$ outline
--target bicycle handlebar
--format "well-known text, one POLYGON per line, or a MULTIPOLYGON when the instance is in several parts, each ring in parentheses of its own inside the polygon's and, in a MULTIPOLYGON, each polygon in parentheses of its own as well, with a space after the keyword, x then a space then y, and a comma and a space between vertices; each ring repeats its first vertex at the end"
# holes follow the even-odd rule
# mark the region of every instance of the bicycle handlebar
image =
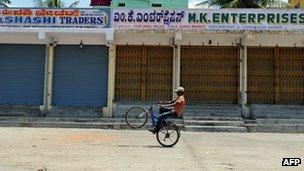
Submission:
POLYGON ((153 102, 153 106, 152 104, 150 108, 154 108, 160 105, 159 103, 155 102, 154 104, 153 102))

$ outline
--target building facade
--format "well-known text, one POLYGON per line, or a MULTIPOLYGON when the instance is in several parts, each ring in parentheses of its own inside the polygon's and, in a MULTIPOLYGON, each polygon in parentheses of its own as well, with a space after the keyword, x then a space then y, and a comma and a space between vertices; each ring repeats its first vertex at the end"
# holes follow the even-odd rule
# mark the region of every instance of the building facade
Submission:
POLYGON ((111 9, 64 9, 60 10, 56 9, 16 9, 12 8, 6 9, 0 9, 1 18, 1 22, 0 33, 1 38, 0 43, 0 83, 0 104, 12 106, 31 106, 36 107, 43 111, 47 111, 57 107, 68 106, 89 106, 107 109, 108 103, 108 91, 109 57, 110 53, 109 42, 112 42, 114 32, 110 25, 109 19, 111 15, 111 9), (92 13, 96 16, 86 17, 92 13), (67 18, 60 18, 63 14, 67 18))
MULTIPOLYGON (((177 10, 148 9, 144 11, 140 9, 134 9, 132 14, 129 9, 120 9, 110 12, 101 8, 92 9, 66 9, 62 10, 54 9, 0 9, 1 15, 0 32, 0 105, 7 105, 38 106, 43 111, 48 111, 57 107, 95 107, 103 110, 102 114, 106 117, 113 117, 124 113, 116 112, 117 105, 173 99, 174 95, 171 91, 180 86, 185 87, 188 104, 213 104, 218 106, 228 104, 238 109, 235 115, 251 117, 267 110, 271 112, 279 109, 286 109, 285 114, 290 115, 292 109, 303 108, 304 100, 304 51, 303 32, 304 14, 298 10, 281 10, 265 11, 248 9, 241 12, 237 9, 221 10, 221 14, 216 10, 203 11, 183 9, 177 10)), ((226 112, 219 116, 226 116, 230 114, 226 112)), ((208 112, 214 115, 218 111, 208 112)))
POLYGON ((114 8, 134 8, 132 9, 139 8, 154 8, 173 9, 184 9, 188 8, 188 0, 113 0, 111 6, 114 8))

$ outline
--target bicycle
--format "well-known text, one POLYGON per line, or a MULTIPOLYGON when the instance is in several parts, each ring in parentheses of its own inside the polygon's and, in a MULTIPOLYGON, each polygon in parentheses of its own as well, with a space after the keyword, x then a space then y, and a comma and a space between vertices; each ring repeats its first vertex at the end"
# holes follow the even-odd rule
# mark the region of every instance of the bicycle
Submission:
MULTIPOLYGON (((152 126, 155 127, 157 122, 158 118, 153 109, 158 106, 159 106, 156 102, 155 104, 150 107, 150 108, 146 110, 140 107, 133 107, 128 110, 125 115, 125 118, 126 122, 131 128, 136 129, 143 127, 147 122, 150 115, 152 126)), ((167 147, 173 147, 179 140, 181 134, 179 129, 174 123, 164 120, 160 125, 159 129, 157 130, 156 135, 157 140, 162 146, 167 147)))

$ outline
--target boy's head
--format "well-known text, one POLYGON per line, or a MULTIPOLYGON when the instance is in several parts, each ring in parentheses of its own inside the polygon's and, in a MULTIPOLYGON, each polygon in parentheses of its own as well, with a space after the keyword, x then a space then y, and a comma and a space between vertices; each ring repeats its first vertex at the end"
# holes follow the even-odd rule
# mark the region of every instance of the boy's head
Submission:
POLYGON ((184 94, 185 90, 183 87, 180 87, 177 89, 173 91, 176 92, 178 96, 180 96, 184 94))

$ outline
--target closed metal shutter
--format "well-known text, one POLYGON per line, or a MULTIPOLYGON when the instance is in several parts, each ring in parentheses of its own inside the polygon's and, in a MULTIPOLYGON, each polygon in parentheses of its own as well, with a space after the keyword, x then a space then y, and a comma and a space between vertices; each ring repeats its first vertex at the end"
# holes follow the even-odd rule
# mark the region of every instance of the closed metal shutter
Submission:
POLYGON ((164 46, 117 46, 116 59, 115 89, 115 100, 124 101, 138 101, 161 100, 171 99, 172 91, 173 58, 173 51, 172 47, 164 46))
POLYGON ((249 48, 248 49, 248 58, 247 62, 248 68, 248 101, 249 103, 260 104, 271 104, 274 102, 275 98, 275 89, 274 85, 275 81, 274 69, 275 65, 274 66, 275 58, 275 53, 274 48, 267 48, 251 47, 249 48))
POLYGON ((279 48, 278 51, 279 60, 278 67, 279 72, 278 76, 280 77, 279 80, 279 88, 278 92, 279 96, 279 103, 282 104, 304 104, 304 48, 279 48))
POLYGON ((108 48, 105 46, 85 46, 81 49, 79 46, 65 45, 60 45, 55 48, 54 69, 54 80, 53 103, 54 106, 69 105, 94 106, 106 106, 107 102, 108 84, 108 48))
POLYGON ((185 95, 188 101, 198 102, 213 103, 224 103, 233 104, 238 103, 239 99, 238 97, 239 93, 239 49, 235 47, 194 47, 185 46, 181 48, 181 84, 186 90, 185 95))
POLYGON ((45 58, 45 46, 41 45, 0 45, 0 104, 14 104, 37 105, 41 105, 43 102, 44 72, 45 58))
POLYGON ((249 47, 248 50, 248 102, 254 104, 304 104, 304 48, 300 48, 262 47, 249 47))

